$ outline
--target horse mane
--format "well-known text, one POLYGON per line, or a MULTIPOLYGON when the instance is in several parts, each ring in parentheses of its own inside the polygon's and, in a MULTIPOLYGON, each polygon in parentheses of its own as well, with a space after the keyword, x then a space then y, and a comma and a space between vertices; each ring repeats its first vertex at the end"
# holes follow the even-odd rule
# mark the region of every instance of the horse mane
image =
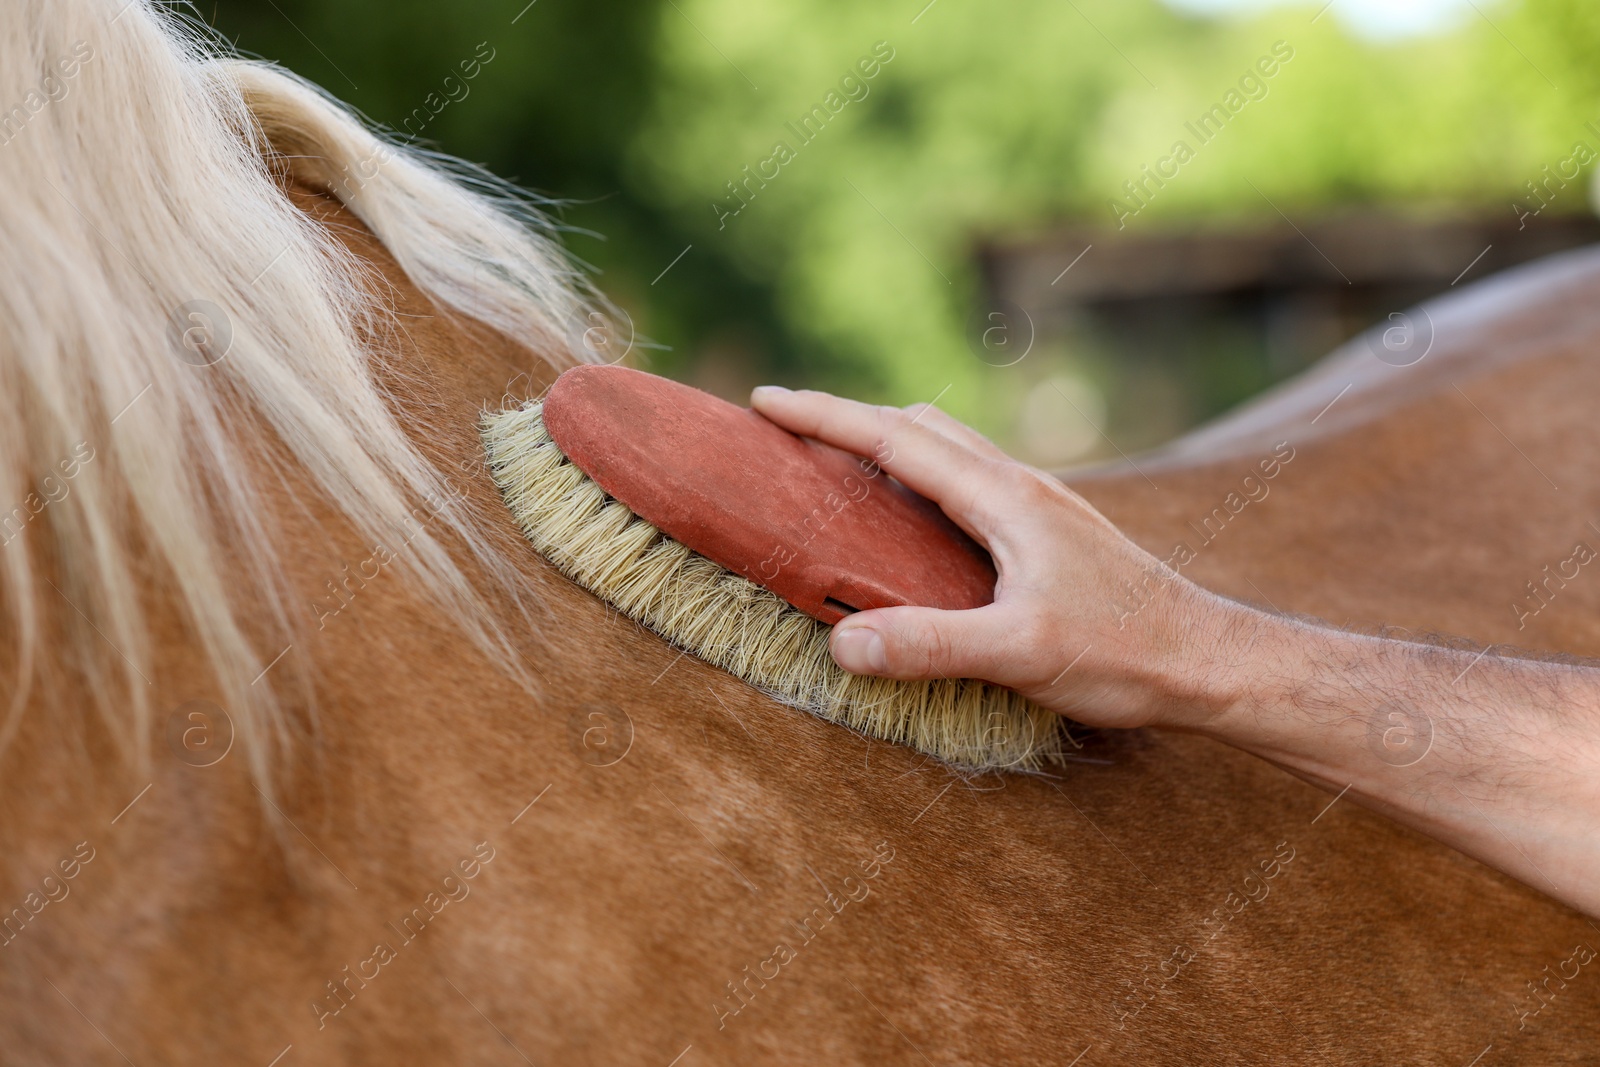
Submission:
POLYGON ((321 91, 273 65, 238 59, 201 26, 147 0, 10 0, 0 7, 0 108, 0 198, 0 591, 13 632, 0 645, 0 672, 16 680, 0 739, 9 743, 28 707, 60 697, 63 685, 88 693, 114 745, 138 763, 149 759, 153 664, 149 590, 158 588, 177 605, 259 778, 285 736, 283 708, 296 670, 263 671, 311 620, 303 605, 291 604, 277 563, 272 519, 248 470, 297 465, 366 543, 408 542, 398 561, 438 607, 502 663, 511 659, 506 639, 458 559, 475 559, 502 577, 512 572, 398 422, 374 370, 400 326, 386 310, 377 274, 285 195, 286 175, 328 190, 368 227, 439 309, 487 324, 556 368, 593 359, 582 338, 605 306, 561 252, 535 206, 492 177, 381 137, 321 91))

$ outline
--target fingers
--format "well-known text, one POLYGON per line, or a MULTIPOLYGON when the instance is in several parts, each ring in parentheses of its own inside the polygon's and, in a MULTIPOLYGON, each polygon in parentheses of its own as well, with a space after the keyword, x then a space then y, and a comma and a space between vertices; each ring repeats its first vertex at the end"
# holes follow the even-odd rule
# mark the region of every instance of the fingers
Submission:
POLYGON ((916 421, 983 456, 995 461, 1011 461, 1009 456, 985 436, 932 404, 919 404, 908 405, 904 410, 916 421))
POLYGON ((946 678, 983 678, 997 682, 996 674, 1007 674, 1005 612, 993 605, 973 610, 949 611, 917 607, 898 607, 859 612, 835 625, 829 645, 838 666, 851 673, 907 680, 946 678))
MULTIPOLYGON (((792 432, 821 440, 860 456, 869 457, 909 488, 940 504, 953 519, 971 531, 981 524, 973 513, 972 502, 993 484, 992 469, 997 461, 973 446, 921 423, 936 417, 945 419, 969 436, 978 435, 929 406, 920 417, 898 408, 877 407, 813 391, 793 392, 775 387, 761 387, 752 394, 752 404, 759 413, 792 432)), ((994 455, 1004 456, 990 445, 994 455)))

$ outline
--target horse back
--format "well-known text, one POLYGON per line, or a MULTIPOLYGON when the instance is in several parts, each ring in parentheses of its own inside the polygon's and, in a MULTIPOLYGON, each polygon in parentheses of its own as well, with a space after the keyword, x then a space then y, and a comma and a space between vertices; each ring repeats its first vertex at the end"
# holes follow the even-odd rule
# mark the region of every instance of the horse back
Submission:
MULTIPOLYGON (((62 724, 69 709, 42 708, 5 756, 7 805, 32 821, 6 832, 23 871, 84 837, 97 849, 67 900, 52 904, 6 947, 7 1043, 27 1060, 208 1062, 222 1056, 309 1062, 811 1062, 1122 1062, 1445 1061, 1579 1062, 1600 1032, 1600 981, 1546 979, 1594 932, 1581 917, 1467 859, 1248 756, 1196 738, 1148 731, 1073 734, 1082 747, 1050 774, 968 776, 792 710, 665 643, 559 577, 523 543, 479 460, 478 411, 550 380, 488 332, 437 313, 347 212, 304 193, 299 200, 381 270, 403 327, 380 368, 417 437, 515 562, 521 584, 495 601, 535 679, 527 686, 440 620, 395 567, 363 582, 290 658, 316 685, 266 803, 240 760, 124 770, 62 724)), ((1578 344, 1543 350, 1410 402, 1336 434, 1282 429, 1293 455, 1264 478, 1265 451, 1098 476, 1078 486, 1136 539, 1165 559, 1186 538, 1194 557, 1183 570, 1217 591, 1345 623, 1384 623, 1587 653, 1600 582, 1577 577, 1521 631, 1504 601, 1546 562, 1565 559, 1596 509, 1584 413, 1598 384, 1578 344)), ((271 497, 283 530, 285 579, 306 604, 369 550, 290 474, 271 497)), ((193 639, 171 615, 158 622, 170 648, 152 685, 174 707, 204 686, 184 664, 193 639)))

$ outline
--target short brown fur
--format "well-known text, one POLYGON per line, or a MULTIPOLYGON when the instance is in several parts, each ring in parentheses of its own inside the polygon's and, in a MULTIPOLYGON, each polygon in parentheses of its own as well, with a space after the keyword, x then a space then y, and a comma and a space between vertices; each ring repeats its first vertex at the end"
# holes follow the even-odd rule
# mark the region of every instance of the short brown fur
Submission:
MULTIPOLYGON (((1251 758, 1200 739, 1150 732, 1097 735, 1063 774, 960 779, 923 758, 789 710, 662 642, 558 576, 523 543, 484 470, 460 481, 544 595, 522 650, 542 681, 536 697, 519 688, 392 574, 381 576, 294 657, 316 677, 315 734, 282 766, 276 797, 293 828, 274 827, 239 758, 198 770, 161 755, 152 778, 131 774, 76 705, 34 706, 0 766, 0 907, 11 908, 81 840, 96 849, 65 900, 49 905, 0 951, 0 1047, 8 1064, 269 1064, 377 1063, 695 1064, 853 1062, 1272 1063, 1583 1063, 1600 1047, 1600 977, 1582 970, 1519 1032, 1531 993, 1581 942, 1600 947, 1596 927, 1537 892, 1251 758), (409 945, 391 928, 485 840, 495 856, 409 945), (598 712, 632 724, 631 748, 607 767, 596 758, 598 712), (1239 907, 1247 873, 1292 848, 1265 898, 1239 907), (363 986, 345 977, 383 940, 397 955, 363 986), (337 978, 354 990, 336 1016, 313 1007, 337 978), (780 942, 794 953, 770 978, 771 962, 780 942), (1172 978, 1176 949, 1195 954, 1172 978)), ((1361 627, 1388 624, 1589 655, 1600 654, 1600 580, 1578 580, 1520 633, 1512 609, 1524 579, 1568 552, 1600 514, 1599 403, 1600 263, 1592 254, 1556 266, 1552 296, 1501 310, 1492 328, 1449 334, 1401 386, 1358 389, 1323 419, 1267 420, 1210 449, 1074 483, 1139 542, 1162 557, 1255 466, 1257 442, 1290 440, 1296 457, 1185 571, 1221 593, 1361 627)), ((509 344, 432 311, 365 231, 331 199, 300 189, 293 195, 385 272, 406 325, 391 384, 421 445, 443 468, 474 464, 479 408, 548 383, 548 370, 515 365, 509 344)), ((304 602, 362 545, 292 483, 275 490, 288 577, 304 602)), ((193 641, 152 575, 159 708, 208 695, 193 641)))

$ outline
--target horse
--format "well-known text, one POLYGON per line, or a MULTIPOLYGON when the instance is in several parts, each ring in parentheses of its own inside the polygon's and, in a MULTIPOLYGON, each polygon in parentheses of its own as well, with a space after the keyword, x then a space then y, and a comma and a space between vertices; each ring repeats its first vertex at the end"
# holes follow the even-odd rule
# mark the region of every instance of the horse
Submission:
MULTIPOLYGON (((1077 730, 1064 763, 1040 773, 973 775, 804 715, 669 645, 562 578, 521 540, 486 471, 477 429, 481 412, 538 395, 566 365, 615 358, 626 344, 529 212, 490 182, 376 138, 334 102, 273 67, 235 60, 153 4, 17 0, 0 13, 0 87, 26 114, 0 151, 3 420, 6 627, 0 670, 11 698, 0 761, 0 1047, 14 1064, 711 1063, 1583 1063, 1600 1035, 1595 923, 1541 893, 1262 761, 1187 734, 1077 730)), ((1217 592, 1343 626, 1399 628, 1417 640, 1468 640, 1494 655, 1600 654, 1600 579, 1563 568, 1600 519, 1592 411, 1600 396, 1600 249, 1520 267, 1410 312, 1429 333, 1421 357, 1360 339, 1270 395, 1149 455, 1064 476, 1132 538, 1217 592)), ((1426 738, 1383 732, 1373 758, 1426 761, 1426 738)))

